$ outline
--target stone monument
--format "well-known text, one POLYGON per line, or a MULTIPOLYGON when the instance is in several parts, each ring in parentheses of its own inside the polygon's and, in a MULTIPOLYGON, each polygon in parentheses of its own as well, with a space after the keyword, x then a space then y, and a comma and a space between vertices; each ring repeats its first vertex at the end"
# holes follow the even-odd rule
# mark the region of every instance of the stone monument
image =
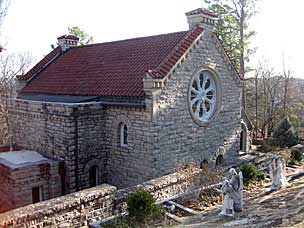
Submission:
POLYGON ((241 170, 238 175, 235 169, 231 168, 228 173, 232 176, 231 177, 229 181, 225 178, 222 185, 221 192, 222 190, 223 199, 223 203, 222 210, 220 214, 221 215, 229 216, 233 216, 234 212, 241 212, 243 209, 243 176, 241 170))
POLYGON ((286 177, 286 165, 284 160, 282 160, 280 156, 277 156, 272 159, 269 165, 269 174, 272 181, 271 190, 277 190, 284 186, 288 185, 288 183, 286 177))
POLYGON ((227 178, 224 178, 221 189, 222 193, 222 212, 221 210, 220 215, 229 216, 233 216, 234 214, 233 204, 233 200, 228 193, 229 181, 228 182, 227 178))

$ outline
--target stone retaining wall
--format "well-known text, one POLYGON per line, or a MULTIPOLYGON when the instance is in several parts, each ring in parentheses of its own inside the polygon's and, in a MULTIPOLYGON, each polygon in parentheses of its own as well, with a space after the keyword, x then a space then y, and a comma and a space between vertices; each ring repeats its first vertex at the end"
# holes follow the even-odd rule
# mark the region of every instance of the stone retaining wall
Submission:
MULTIPOLYGON (((135 187, 118 190, 113 186, 105 184, 92 188, 84 190, 61 197, 56 198, 13 210, 2 214, 0 214, 0 228, 13 227, 25 227, 29 228, 48 227, 77 227, 86 226, 91 222, 105 218, 125 210, 125 199, 129 194, 139 188, 142 188, 152 193, 157 200, 162 200, 172 196, 186 192, 192 184, 189 180, 189 176, 184 176, 174 173, 160 178, 149 181, 135 187)), ((200 175, 197 171, 194 175, 200 175)))

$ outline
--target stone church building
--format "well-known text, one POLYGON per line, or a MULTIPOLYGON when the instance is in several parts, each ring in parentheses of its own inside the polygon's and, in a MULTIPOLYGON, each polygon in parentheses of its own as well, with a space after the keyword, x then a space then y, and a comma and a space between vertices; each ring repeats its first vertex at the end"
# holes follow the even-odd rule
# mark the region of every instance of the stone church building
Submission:
POLYGON ((214 31, 217 17, 212 13, 203 9, 197 9, 186 14, 190 27, 188 31, 81 46, 77 46, 78 38, 71 35, 58 36, 59 46, 53 50, 24 75, 18 77, 17 97, 11 100, 9 110, 13 144, 19 148, 0 153, 0 173, 10 185, 1 188, 0 193, 5 198, 11 199, 11 208, 17 207, 73 192, 103 183, 114 185, 120 188, 137 184, 175 171, 176 166, 184 162, 196 161, 198 164, 206 162, 216 165, 235 158, 240 150, 247 151, 247 128, 241 103, 243 80, 235 70, 214 31))

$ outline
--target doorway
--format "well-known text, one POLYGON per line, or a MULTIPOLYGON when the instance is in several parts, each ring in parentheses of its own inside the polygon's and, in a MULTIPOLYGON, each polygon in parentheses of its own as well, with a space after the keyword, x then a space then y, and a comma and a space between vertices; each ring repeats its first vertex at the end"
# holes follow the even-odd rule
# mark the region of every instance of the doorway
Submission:
POLYGON ((94 187, 98 185, 98 167, 95 165, 91 167, 89 171, 89 185, 90 187, 94 187))

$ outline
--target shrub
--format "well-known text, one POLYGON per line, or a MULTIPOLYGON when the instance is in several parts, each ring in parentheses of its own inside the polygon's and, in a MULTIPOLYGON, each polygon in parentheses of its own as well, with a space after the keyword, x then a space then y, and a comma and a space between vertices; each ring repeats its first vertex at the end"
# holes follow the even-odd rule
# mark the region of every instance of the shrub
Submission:
POLYGON ((127 210, 129 214, 129 216, 133 218, 138 222, 142 222, 149 219, 155 219, 159 218, 164 214, 161 207, 159 205, 155 205, 155 200, 152 195, 148 192, 141 189, 131 194, 127 199, 127 210))
POLYGON ((259 169, 256 177, 256 180, 259 181, 263 180, 267 177, 266 176, 265 172, 259 171, 259 169))
POLYGON ((289 165, 296 165, 297 163, 298 162, 294 159, 291 159, 289 163, 289 165))
POLYGON ((303 153, 299 150, 293 150, 291 153, 291 159, 296 161, 297 162, 301 162, 303 158, 303 153))
POLYGON ((252 163, 245 163, 247 164, 242 164, 240 167, 241 172, 242 170, 243 176, 244 185, 248 185, 252 180, 261 180, 265 179, 265 173, 258 170, 258 168, 252 163))
POLYGON ((295 130, 291 122, 288 117, 285 117, 276 127, 273 133, 273 145, 278 146, 282 148, 288 146, 286 147, 290 147, 297 144, 299 140, 295 130))
POLYGON ((274 150, 274 147, 272 145, 271 146, 269 142, 263 142, 263 143, 259 148, 258 146, 258 151, 263 152, 261 153, 266 153, 270 152, 274 150))

